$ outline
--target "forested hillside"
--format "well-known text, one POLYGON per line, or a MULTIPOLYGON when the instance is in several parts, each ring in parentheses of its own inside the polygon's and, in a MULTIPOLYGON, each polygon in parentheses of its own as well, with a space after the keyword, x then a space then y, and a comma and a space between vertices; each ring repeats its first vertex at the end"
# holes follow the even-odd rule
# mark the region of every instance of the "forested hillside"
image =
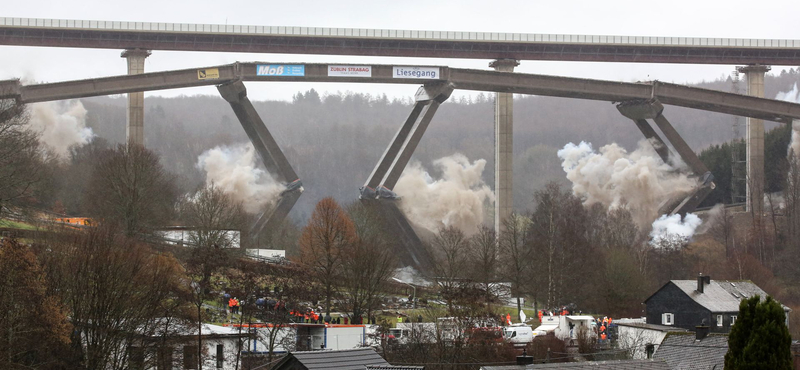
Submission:
MULTIPOLYGON (((354 93, 321 96, 313 90, 296 94, 293 102, 267 101, 253 102, 303 181, 306 190, 292 213, 294 220, 306 220, 314 204, 329 194, 344 204, 353 200, 388 143, 411 109, 411 99, 397 100, 354 93)), ((515 179, 514 186, 515 207, 520 210, 531 208, 533 192, 552 180, 568 184, 555 152, 570 142, 587 141, 597 148, 615 142, 632 151, 642 136, 632 123, 619 114, 612 103, 520 95, 515 99, 514 120, 515 179)), ((234 145, 247 142, 247 138, 229 106, 219 96, 194 96, 174 98, 146 98, 146 146, 160 154, 167 170, 178 176, 181 191, 193 191, 203 183, 205 174, 197 166, 199 156, 205 151, 221 145, 234 145)), ((493 94, 485 94, 471 100, 455 98, 443 104, 413 157, 437 179, 439 175, 431 161, 459 152, 472 160, 487 159, 483 180, 493 188, 493 94)), ((721 144, 732 139, 734 116, 668 106, 665 114, 696 152, 715 144, 721 144)), ((87 123, 98 137, 113 143, 122 142, 125 136, 125 97, 101 97, 81 100, 87 110, 87 123)), ((774 97, 778 92, 790 90, 799 79, 796 70, 777 75, 768 75, 766 82, 766 97, 774 97)), ((731 91, 730 79, 721 79, 696 86, 726 91, 731 91)), ((81 210, 68 207, 68 211, 75 214, 81 210)), ((741 135, 745 133, 741 118, 741 135)), ((768 129, 777 126, 769 122, 768 129)))

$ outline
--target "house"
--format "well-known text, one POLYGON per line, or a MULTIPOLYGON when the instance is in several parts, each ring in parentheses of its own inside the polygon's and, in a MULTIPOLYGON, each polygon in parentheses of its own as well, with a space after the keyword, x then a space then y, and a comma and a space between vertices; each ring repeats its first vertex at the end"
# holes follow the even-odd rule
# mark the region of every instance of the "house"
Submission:
POLYGON ((142 347, 140 341, 135 345, 128 345, 126 349, 128 353, 127 359, 128 369, 151 370, 198 369, 198 360, 202 361, 203 369, 211 369, 232 370, 237 368, 237 360, 242 360, 237 354, 239 347, 250 335, 246 331, 240 332, 238 328, 223 327, 218 325, 202 324, 202 350, 198 350, 197 331, 190 327, 182 328, 176 332, 163 336, 159 334, 153 336, 145 342, 146 346, 142 347))
MULTIPOLYGON (((694 280, 671 280, 645 300, 646 308, 646 324, 671 326, 694 331, 696 326, 707 325, 711 327, 710 331, 717 333, 728 333, 735 322, 739 311, 739 305, 742 299, 749 298, 757 295, 766 299, 767 293, 750 281, 739 281, 713 280, 708 276, 701 276, 694 280)), ((783 306, 787 314, 787 327, 789 307, 783 306)))
POLYGON ((642 322, 627 322, 623 319, 615 321, 617 328, 617 344, 619 348, 627 350, 630 355, 633 359, 645 359, 649 358, 662 342, 665 337, 671 332, 681 332, 688 333, 688 330, 671 326, 649 324, 642 322))
POLYGON ((519 365, 489 366, 482 366, 480 370, 498 370, 555 369, 580 370, 669 370, 667 363, 662 360, 619 360, 615 361, 590 361, 557 363, 537 364, 519 365))
POLYGON ((653 358, 657 360, 662 360, 666 362, 671 370, 703 370, 724 369, 724 357, 728 350, 728 334, 712 334, 706 335, 706 331, 698 330, 698 333, 669 333, 655 352, 653 358))
POLYGON ((392 366, 371 348, 357 348, 359 349, 317 351, 295 352, 290 353, 273 366, 271 370, 325 370, 329 369, 352 370, 377 369, 395 369, 399 370, 406 369, 422 370, 424 367, 392 366))

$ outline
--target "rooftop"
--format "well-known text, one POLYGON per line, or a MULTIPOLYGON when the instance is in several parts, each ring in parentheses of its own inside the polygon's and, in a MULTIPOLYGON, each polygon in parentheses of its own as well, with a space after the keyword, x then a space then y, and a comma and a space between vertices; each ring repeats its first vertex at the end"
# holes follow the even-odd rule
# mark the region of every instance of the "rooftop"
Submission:
MULTIPOLYGON (((746 280, 740 281, 716 280, 712 280, 703 287, 703 294, 697 291, 697 280, 671 280, 670 282, 679 288, 689 297, 702 306, 713 312, 738 312, 741 299, 750 298, 758 294, 763 300, 768 294, 751 281, 746 280)), ((789 307, 783 306, 786 311, 789 307)))
POLYGON ((297 362, 303 368, 310 370, 325 370, 330 369, 353 370, 363 370, 368 366, 389 366, 389 363, 371 348, 360 348, 356 349, 311 351, 291 352, 273 367, 274 370, 288 368, 295 369, 299 367, 290 366, 297 362))
POLYGON ((657 360, 664 360, 672 370, 688 370, 723 369, 724 365, 724 357, 728 350, 728 336, 720 334, 711 334, 700 341, 696 340, 696 333, 669 333, 658 347, 653 357, 657 360))
POLYGON ((621 360, 617 361, 595 361, 577 362, 557 363, 522 365, 500 366, 483 366, 480 370, 512 370, 535 369, 564 369, 579 370, 583 369, 590 370, 669 370, 670 368, 667 363, 662 360, 621 360))

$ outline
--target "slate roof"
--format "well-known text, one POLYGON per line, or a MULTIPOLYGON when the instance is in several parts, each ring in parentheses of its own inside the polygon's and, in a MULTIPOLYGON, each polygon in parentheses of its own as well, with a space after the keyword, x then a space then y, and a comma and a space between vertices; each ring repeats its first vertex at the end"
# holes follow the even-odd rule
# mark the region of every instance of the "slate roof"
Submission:
POLYGON ((621 326, 633 327, 638 328, 658 331, 665 332, 688 332, 688 330, 672 326, 668 326, 652 324, 641 323, 635 322, 619 322, 615 320, 613 323, 616 325, 621 326))
POLYGON ((480 370, 512 370, 535 369, 558 369, 581 370, 613 370, 617 369, 622 370, 669 370, 667 363, 662 360, 621 360, 617 361, 594 361, 578 362, 556 363, 524 365, 500 366, 483 366, 480 370))
POLYGON ((710 334, 701 341, 697 341, 695 333, 683 334, 685 333, 669 333, 655 351, 653 358, 665 360, 671 370, 702 370, 723 369, 724 365, 724 357, 728 350, 728 335, 718 334, 710 334))
POLYGON ((354 370, 364 370, 366 366, 373 365, 388 365, 390 364, 371 348, 357 348, 359 349, 310 351, 291 352, 271 369, 282 369, 285 364, 290 364, 296 361, 308 370, 324 370, 331 369, 354 370))
MULTIPOLYGON (((699 304, 712 312, 738 312, 740 303, 742 299, 751 297, 758 295, 763 299, 767 297, 767 293, 750 281, 741 281, 711 280, 710 284, 704 286, 703 293, 697 292, 697 280, 673 280, 669 282, 674 284, 692 299, 699 304)), ((783 305, 785 310, 789 309, 783 305)))
POLYGON ((365 367, 368 370, 422 370, 426 367, 422 366, 409 366, 387 365, 369 365, 365 367))

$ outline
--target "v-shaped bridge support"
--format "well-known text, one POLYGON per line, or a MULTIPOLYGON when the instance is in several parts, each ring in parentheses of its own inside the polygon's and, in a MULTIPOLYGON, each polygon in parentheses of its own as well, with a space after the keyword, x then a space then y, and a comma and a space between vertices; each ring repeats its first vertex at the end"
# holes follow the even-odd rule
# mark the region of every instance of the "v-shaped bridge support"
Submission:
POLYGON ((662 113, 664 108, 662 104, 656 100, 647 101, 629 101, 618 104, 617 108, 622 115, 633 120, 642 133, 651 143, 663 161, 668 164, 673 162, 670 157, 674 155, 647 120, 653 120, 677 153, 679 158, 688 165, 693 174, 698 180, 699 186, 692 192, 683 198, 671 201, 662 207, 662 214, 679 214, 683 216, 687 213, 693 212, 696 208, 715 187, 713 175, 702 162, 665 117, 662 113))
POLYGON ((258 236, 264 229, 271 233, 278 229, 300 196, 303 190, 302 183, 248 98, 246 88, 240 80, 218 86, 218 90, 224 99, 229 103, 266 168, 269 173, 286 186, 286 189, 282 191, 278 200, 271 208, 261 212, 250 231, 251 238, 256 241, 258 236))
POLYGON ((378 208, 379 212, 386 220, 385 225, 399 231, 398 239, 404 250, 399 254, 401 262, 407 266, 412 266, 421 271, 428 271, 431 261, 419 238, 406 218, 393 200, 400 200, 393 190, 402 173, 440 105, 449 98, 454 88, 452 84, 445 82, 428 83, 419 88, 415 96, 416 103, 406 120, 395 135, 366 182, 360 189, 360 199, 371 206, 378 208))

